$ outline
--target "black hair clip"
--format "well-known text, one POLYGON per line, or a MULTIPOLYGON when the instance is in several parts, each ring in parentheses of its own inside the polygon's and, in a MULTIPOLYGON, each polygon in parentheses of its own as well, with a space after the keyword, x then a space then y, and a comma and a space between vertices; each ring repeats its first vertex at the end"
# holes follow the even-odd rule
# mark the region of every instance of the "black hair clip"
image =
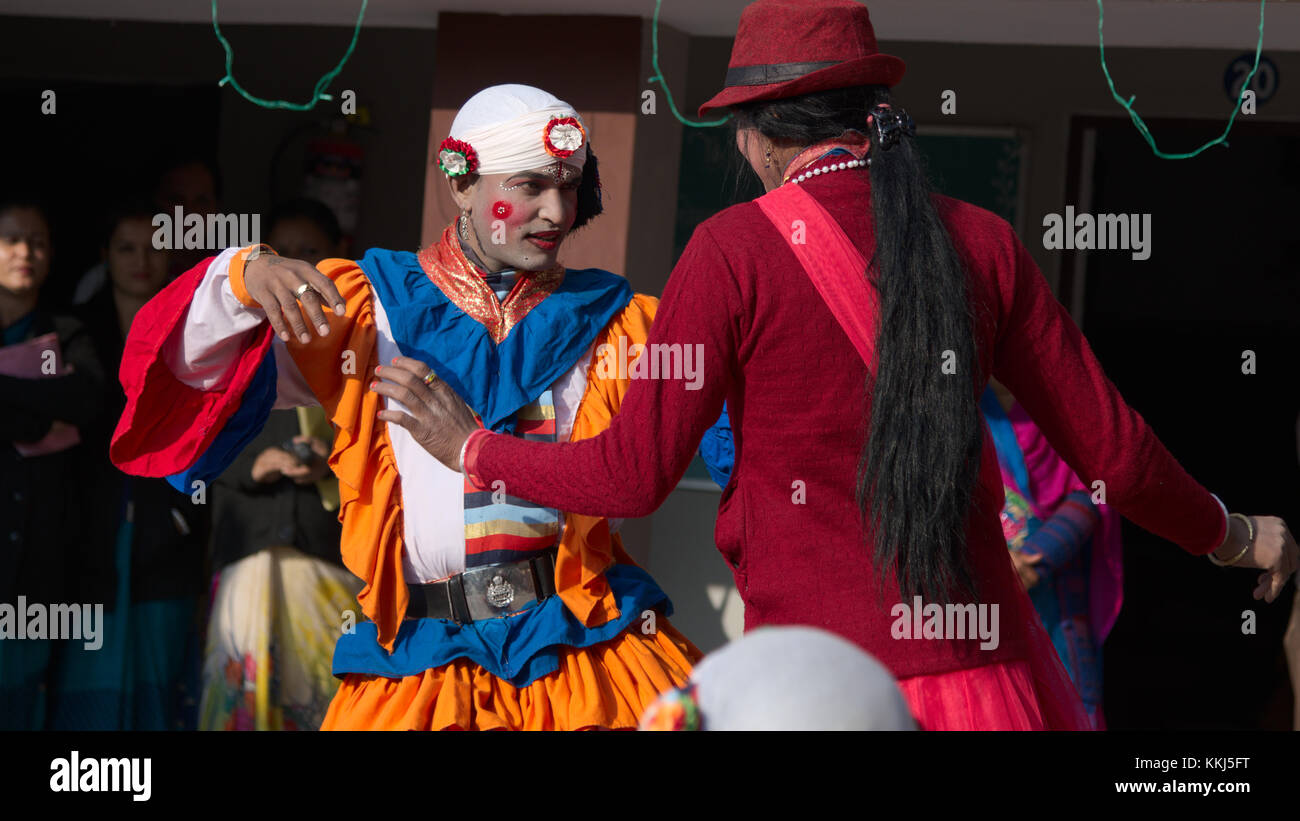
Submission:
POLYGON ((882 150, 889 150, 898 144, 903 135, 915 136, 915 124, 912 118, 902 108, 895 108, 886 103, 874 106, 868 119, 875 129, 876 141, 882 150))

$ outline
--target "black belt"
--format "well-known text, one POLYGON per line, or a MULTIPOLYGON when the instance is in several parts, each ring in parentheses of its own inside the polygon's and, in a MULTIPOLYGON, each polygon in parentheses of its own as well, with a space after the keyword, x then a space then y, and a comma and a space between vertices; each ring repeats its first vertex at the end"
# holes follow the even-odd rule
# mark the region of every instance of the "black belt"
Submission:
POLYGON ((556 548, 552 548, 544 554, 520 561, 471 568, 446 580, 425 584, 407 584, 410 596, 406 616, 413 618, 448 619, 460 624, 502 617, 523 609, 534 602, 540 602, 556 594, 554 582, 556 548))

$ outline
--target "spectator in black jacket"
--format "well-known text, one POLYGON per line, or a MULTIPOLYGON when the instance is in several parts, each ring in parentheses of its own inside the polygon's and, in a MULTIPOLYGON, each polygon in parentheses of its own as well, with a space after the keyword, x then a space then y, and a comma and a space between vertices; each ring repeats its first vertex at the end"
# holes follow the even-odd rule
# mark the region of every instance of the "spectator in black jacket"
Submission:
POLYGON ((0 729, 41 729, 44 725, 54 639, 30 637, 16 627, 35 608, 70 604, 66 575, 79 522, 77 514, 94 494, 93 486, 79 469, 77 441, 99 416, 104 376, 87 330, 74 318, 46 313, 37 307, 39 291, 50 271, 51 234, 44 210, 32 200, 11 200, 0 205, 0 347, 0 448, 0 608, 8 610, 9 620, 1 613, 0 640, 0 729))
POLYGON ((152 217, 157 209, 146 199, 137 199, 116 208, 105 223, 103 255, 108 276, 98 291, 78 311, 110 376, 103 388, 104 416, 86 430, 83 474, 94 491, 84 495, 80 517, 84 524, 72 583, 82 600, 106 602, 104 645, 92 651, 73 642, 64 646, 51 706, 50 727, 58 730, 117 729, 194 729, 197 709, 200 602, 204 591, 204 557, 209 521, 205 496, 180 492, 164 480, 128 476, 113 467, 108 454, 112 433, 125 405, 125 394, 117 378, 126 334, 138 310, 163 287, 168 277, 169 252, 154 247, 152 217))

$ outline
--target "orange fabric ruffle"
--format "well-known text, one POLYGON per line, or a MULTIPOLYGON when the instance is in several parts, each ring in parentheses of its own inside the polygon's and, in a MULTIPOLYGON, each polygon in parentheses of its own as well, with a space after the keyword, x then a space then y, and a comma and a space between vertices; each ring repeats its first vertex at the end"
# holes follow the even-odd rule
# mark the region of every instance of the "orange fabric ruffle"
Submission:
POLYGON ((420 674, 399 679, 353 674, 347 675, 329 709, 321 730, 376 729, 399 730, 529 730, 636 729, 640 714, 665 690, 684 685, 700 652, 666 622, 660 617, 656 632, 646 636, 635 626, 609 641, 586 648, 562 648, 557 670, 519 689, 464 658, 420 674))
POLYGON ((347 568, 366 584, 357 598, 366 617, 377 624, 380 644, 391 652, 408 602, 402 563, 404 533, 399 475, 385 423, 377 419, 383 397, 368 388, 378 361, 371 286, 361 269, 353 261, 329 259, 316 266, 332 280, 347 304, 344 317, 325 310, 331 332, 323 338, 313 334, 309 343, 289 342, 287 346, 305 380, 319 399, 336 432, 329 464, 339 481, 342 560, 347 568))

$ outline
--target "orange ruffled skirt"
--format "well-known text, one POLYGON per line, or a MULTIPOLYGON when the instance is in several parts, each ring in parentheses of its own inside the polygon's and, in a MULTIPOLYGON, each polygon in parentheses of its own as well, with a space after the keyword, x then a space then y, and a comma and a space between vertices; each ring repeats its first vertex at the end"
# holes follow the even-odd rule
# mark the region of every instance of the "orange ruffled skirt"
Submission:
POLYGON ((685 684, 701 652, 661 617, 654 634, 642 635, 637 624, 611 640, 584 648, 561 648, 558 669, 519 689, 465 658, 400 679, 348 673, 328 709, 321 730, 538 730, 635 729, 642 712, 662 692, 685 684))

